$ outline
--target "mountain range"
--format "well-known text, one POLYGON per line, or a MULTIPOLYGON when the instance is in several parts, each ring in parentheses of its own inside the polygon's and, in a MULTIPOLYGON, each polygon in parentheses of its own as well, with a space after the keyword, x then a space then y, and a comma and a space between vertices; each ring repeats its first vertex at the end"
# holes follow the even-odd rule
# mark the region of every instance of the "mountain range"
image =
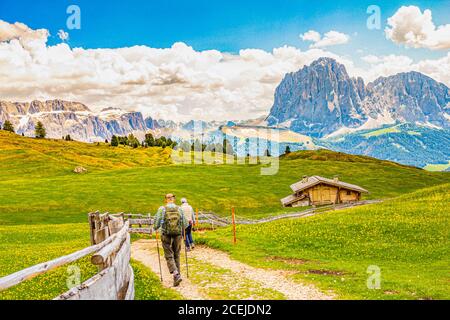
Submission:
POLYGON ((233 137, 235 150, 244 152, 243 141, 259 136, 276 144, 279 152, 272 152, 272 156, 283 153, 287 145, 293 150, 324 148, 350 153, 361 154, 421 167, 433 164, 448 165, 450 158, 450 91, 448 87, 423 74, 416 72, 401 73, 387 77, 381 77, 365 85, 363 78, 353 78, 348 75, 345 66, 330 58, 321 58, 296 72, 287 74, 275 91, 274 103, 267 117, 243 121, 206 121, 194 120, 182 122, 145 117, 139 112, 129 112, 116 108, 107 108, 95 113, 82 103, 59 100, 35 101, 25 103, 0 101, 0 124, 7 120, 11 121, 19 134, 34 136, 34 127, 38 120, 43 123, 50 138, 60 138, 68 134, 75 140, 90 142, 110 140, 113 135, 127 135, 132 133, 142 140, 147 131, 157 136, 163 135, 176 140, 192 140, 199 131, 204 142, 220 142, 224 134, 233 137), (267 128, 277 133, 277 138, 271 138, 265 133, 267 128))
POLYGON ((287 74, 275 91, 274 104, 267 119, 268 125, 285 127, 297 132, 320 138, 333 134, 346 133, 357 130, 371 129, 397 123, 418 123, 437 128, 450 128, 450 91, 448 87, 419 72, 400 73, 389 77, 381 77, 366 85, 362 78, 352 78, 348 75, 345 66, 329 58, 322 58, 294 73, 287 74))

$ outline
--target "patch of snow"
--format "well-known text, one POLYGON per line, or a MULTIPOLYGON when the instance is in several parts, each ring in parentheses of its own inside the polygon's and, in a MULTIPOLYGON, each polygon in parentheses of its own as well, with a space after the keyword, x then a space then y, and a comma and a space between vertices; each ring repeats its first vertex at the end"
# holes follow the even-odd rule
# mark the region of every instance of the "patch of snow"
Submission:
POLYGON ((369 118, 364 124, 360 126, 355 128, 343 127, 332 133, 324 137, 326 138, 324 139, 336 137, 347 134, 357 132, 357 131, 368 130, 379 128, 384 125, 388 125, 395 124, 395 121, 387 110, 384 110, 383 114, 378 114, 377 118, 373 118, 369 117, 369 118))
POLYGON ((104 109, 97 114, 97 116, 101 119, 110 119, 119 117, 123 115, 128 112, 123 110, 114 108, 106 108, 108 109, 104 109))
POLYGON ((397 143, 393 143, 392 145, 401 150, 406 151, 404 152, 409 152, 408 150, 401 145, 397 143))
POLYGON ((22 128, 26 127, 29 121, 30 118, 27 114, 26 116, 22 116, 20 119, 18 126, 18 128, 22 128))
POLYGON ((293 120, 291 119, 292 120, 288 120, 283 122, 278 125, 278 127, 281 127, 290 128, 293 120))
POLYGON ((442 127, 440 127, 429 122, 415 122, 416 125, 429 128, 433 129, 442 130, 442 127))

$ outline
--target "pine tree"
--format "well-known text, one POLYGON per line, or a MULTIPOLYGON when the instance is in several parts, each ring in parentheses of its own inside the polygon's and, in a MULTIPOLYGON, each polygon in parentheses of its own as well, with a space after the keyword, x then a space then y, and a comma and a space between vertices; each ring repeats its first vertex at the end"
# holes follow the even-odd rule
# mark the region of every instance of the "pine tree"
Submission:
POLYGON ((46 136, 46 130, 42 122, 38 121, 35 127, 35 134, 36 138, 45 138, 46 136))
POLYGON ((12 124, 9 120, 6 120, 3 125, 3 130, 8 131, 14 133, 15 133, 15 132, 14 128, 12 124))
POLYGON ((118 140, 117 136, 113 135, 111 139, 111 146, 116 147, 119 145, 119 138, 118 140))
POLYGON ((151 147, 155 146, 155 140, 152 134, 151 133, 147 133, 145 136, 145 142, 147 145, 147 146, 151 147))
POLYGON ((290 147, 288 144, 286 147, 285 154, 290 154, 291 152, 290 147))

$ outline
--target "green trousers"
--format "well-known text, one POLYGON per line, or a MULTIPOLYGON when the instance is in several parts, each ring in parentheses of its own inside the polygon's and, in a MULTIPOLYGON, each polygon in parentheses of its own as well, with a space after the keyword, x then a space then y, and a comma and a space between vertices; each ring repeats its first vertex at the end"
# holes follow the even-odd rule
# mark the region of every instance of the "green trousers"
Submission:
POLYGON ((163 234, 161 237, 161 240, 164 251, 164 255, 167 263, 168 268, 171 274, 176 272, 181 273, 180 266, 180 257, 181 247, 183 239, 181 235, 179 236, 168 236, 163 234))

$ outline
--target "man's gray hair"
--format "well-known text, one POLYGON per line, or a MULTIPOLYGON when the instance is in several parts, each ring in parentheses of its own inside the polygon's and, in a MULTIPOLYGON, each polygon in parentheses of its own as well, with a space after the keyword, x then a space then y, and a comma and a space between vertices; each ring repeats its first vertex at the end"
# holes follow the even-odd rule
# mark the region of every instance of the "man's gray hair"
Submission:
POLYGON ((188 202, 186 198, 182 198, 181 201, 182 204, 187 203, 188 203, 188 202))

